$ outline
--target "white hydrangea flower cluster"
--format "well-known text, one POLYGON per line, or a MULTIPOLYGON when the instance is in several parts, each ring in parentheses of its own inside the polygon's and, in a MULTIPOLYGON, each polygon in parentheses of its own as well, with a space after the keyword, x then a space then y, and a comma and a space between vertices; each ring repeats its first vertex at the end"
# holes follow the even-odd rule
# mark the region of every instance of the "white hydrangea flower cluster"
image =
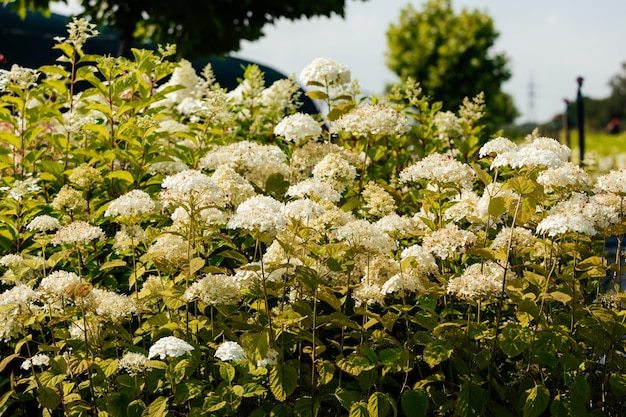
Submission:
POLYGON ((75 244, 77 245, 90 243, 95 240, 102 239, 105 237, 105 233, 100 227, 92 225, 85 221, 77 220, 58 230, 50 242, 54 245, 67 244, 75 244))
POLYGON ((111 202, 104 213, 104 217, 123 217, 132 219, 136 219, 144 215, 152 213, 156 210, 156 202, 144 191, 137 189, 135 189, 117 198, 111 202))
POLYGON ((527 167, 532 168, 558 168, 568 161, 572 151, 566 146, 553 139, 544 137, 539 137, 524 145, 513 150, 503 152, 496 155, 491 165, 491 169, 507 166, 514 169, 527 167))
POLYGON ((444 186, 465 189, 471 189, 475 175, 474 171, 470 166, 459 161, 448 155, 434 153, 425 157, 416 163, 409 166, 402 170, 399 175, 400 181, 404 183, 411 182, 415 182, 424 179, 440 187, 444 186))
POLYGON ((236 277, 230 275, 216 274, 207 274, 203 278, 189 286, 183 294, 183 300, 188 302, 196 300, 199 300, 208 305, 228 305, 235 304, 241 300, 242 296, 240 284, 236 277))
POLYGON ((450 201, 455 203, 443 213, 444 220, 450 220, 454 222, 458 222, 463 219, 465 219, 473 223, 481 223, 487 220, 489 215, 487 210, 481 210, 483 207, 488 209, 488 205, 481 205, 481 197, 471 190, 463 189, 460 194, 458 194, 453 198, 450 201))
POLYGON ((609 215, 612 213, 606 213, 607 210, 602 210, 602 206, 593 203, 589 196, 580 193, 576 193, 568 200, 559 202, 551 209, 549 213, 537 226, 536 230, 538 234, 545 235, 552 237, 570 232, 576 232, 592 236, 598 233, 595 226, 597 221, 606 224, 606 219, 596 216, 601 213, 609 215))
POLYGON ((56 230, 61 228, 61 224, 58 219, 48 215, 39 215, 31 220, 27 225, 26 229, 30 231, 35 231, 46 232, 56 230))
POLYGON ((7 342, 14 337, 18 337, 24 330, 21 322, 21 318, 26 317, 30 317, 42 309, 36 304, 39 300, 39 295, 33 289, 28 286, 23 284, 19 284, 0 294, 0 340, 7 342))
POLYGON ((73 213, 85 211, 88 205, 87 201, 83 198, 82 193, 66 184, 58 192, 51 203, 51 206, 56 210, 73 213))
POLYGON ((68 178, 71 183, 75 185, 84 189, 88 188, 94 184, 102 181, 102 176, 99 170, 89 165, 89 164, 84 163, 74 168, 68 178))
POLYGON ((38 184, 39 180, 38 178, 31 177, 23 180, 16 180, 12 183, 11 187, 1 187, 0 191, 8 192, 7 193, 6 197, 12 199, 16 201, 20 201, 29 194, 34 193, 42 189, 38 184))
POLYGON ((356 168, 347 161, 339 154, 332 153, 327 155, 319 162, 315 166, 312 172, 313 178, 329 184, 336 190, 341 193, 353 184, 356 177, 356 168))
POLYGON ((312 221, 325 212, 324 208, 318 203, 309 199, 300 199, 288 202, 282 207, 282 214, 288 219, 299 220, 308 225, 312 221))
POLYGON ((289 187, 286 193, 287 196, 305 198, 309 198, 314 201, 335 203, 341 200, 341 193, 334 189, 330 184, 315 178, 309 178, 289 187))
POLYGON ((218 359, 225 362, 228 361, 241 361, 247 359, 247 356, 243 348, 237 342, 227 341, 221 344, 216 351, 214 356, 218 359))
POLYGON ((555 168, 549 168, 539 173, 537 178, 537 182, 542 185, 546 193, 552 193, 561 190, 566 192, 577 191, 582 191, 589 187, 590 181, 588 174, 581 168, 577 165, 572 164, 571 162, 567 161, 562 166, 555 168))
POLYGON ((159 88, 162 90, 171 86, 180 86, 178 90, 166 93, 166 101, 172 105, 177 105, 189 98, 194 99, 199 98, 198 86, 201 84, 202 80, 197 74, 191 63, 187 60, 181 59, 174 70, 168 82, 159 88))
POLYGON ((166 177, 163 181, 161 185, 163 189, 158 196, 162 202, 164 208, 175 207, 179 205, 183 205, 189 208, 192 203, 194 207, 225 207, 227 203, 226 196, 220 187, 207 175, 197 170, 189 169, 166 177))
POLYGON ((333 59, 324 57, 320 57, 315 59, 303 69, 299 77, 305 86, 318 84, 325 85, 341 85, 350 83, 351 75, 349 67, 340 63, 333 59))
POLYGON ((136 298, 130 297, 125 294, 119 294, 113 291, 112 291, 95 288, 84 298, 84 303, 92 307, 97 315, 114 320, 115 320, 135 314, 139 311, 136 298))
MULTIPOLYGON (((465 299, 477 299, 497 295, 502 291, 502 287, 505 270, 502 266, 492 261, 487 261, 483 263, 472 264, 458 277, 453 278, 448 281, 447 288, 447 293, 456 295, 457 297, 465 299)), ((509 270, 507 273, 507 280, 511 280, 516 278, 515 274, 509 270)))
POLYGON ((396 239, 403 239, 415 236, 420 232, 412 217, 401 216, 394 212, 380 218, 380 219, 373 224, 378 229, 396 239))
POLYGON ((161 359, 180 357, 194 350, 193 346, 183 340, 173 336, 167 336, 157 340, 150 348, 148 354, 148 359, 154 358, 158 356, 161 359))
POLYGON ((52 311, 60 311, 69 300, 68 296, 66 292, 66 288, 74 286, 83 282, 81 278, 75 273, 62 270, 58 270, 51 273, 41 280, 36 290, 42 300, 46 302, 46 307, 52 311))
POLYGON ((489 141, 482 146, 479 151, 479 155, 481 158, 486 157, 492 155, 496 155, 505 153, 510 152, 515 152, 518 150, 518 146, 513 142, 509 139, 504 137, 498 137, 489 141))
POLYGON ((335 236, 337 240, 342 241, 353 247, 358 247, 368 252, 375 253, 387 253, 395 250, 397 246, 395 241, 387 234, 382 231, 373 224, 363 219, 354 220, 338 228, 335 232, 335 236))
POLYGON ((423 277, 419 274, 405 272, 401 272, 394 275, 381 286, 381 292, 386 295, 392 294, 401 291, 405 291, 414 293, 424 289, 424 286, 422 281, 423 277))
POLYGON ((188 258, 188 251, 190 250, 188 242, 185 241, 182 236, 170 233, 165 233, 156 238, 155 242, 148 248, 148 254, 149 254, 158 259, 162 259, 174 263, 178 263, 188 258))
POLYGON ((81 340, 85 341, 86 340, 90 343, 97 343, 100 341, 101 331, 102 329, 99 321, 94 320, 90 320, 85 324, 82 320, 77 322, 73 322, 68 331, 70 335, 73 339, 81 340))
POLYGON ((263 145, 248 141, 240 141, 235 143, 223 146, 216 147, 206 154, 199 162, 199 166, 203 169, 211 171, 215 170, 222 165, 226 165, 232 168, 246 179, 260 188, 264 190, 268 178, 272 175, 277 174, 281 174, 284 178, 289 178, 289 166, 287 163, 287 157, 281 149, 274 145, 263 145))
POLYGON ((512 251, 518 253, 525 249, 533 248, 537 241, 536 237, 532 231, 523 227, 515 226, 517 227, 503 227, 498 233, 491 243, 490 248, 496 251, 506 251, 510 244, 510 246, 512 251))
POLYGON ((433 119, 433 123, 436 128, 436 138, 441 141, 447 141, 451 139, 456 137, 461 134, 461 126, 457 117, 453 112, 449 111, 439 111, 434 115, 433 119))
POLYGON ((143 354, 134 352, 128 352, 118 361, 118 369, 127 373, 131 376, 135 376, 152 368, 147 365, 148 360, 147 356, 143 354))
POLYGON ((39 77, 39 72, 33 69, 22 67, 14 63, 9 70, 0 69, 0 92, 8 90, 9 87, 14 86, 24 90, 36 85, 39 77))
POLYGON ((310 140, 314 140, 318 138, 322 135, 322 129, 320 125, 311 115, 302 113, 295 113, 284 118, 275 126, 274 133, 297 145, 301 145, 310 140))
POLYGON ((609 193, 614 193, 619 195, 623 197, 626 196, 626 168, 622 168, 613 170, 607 174, 601 176, 597 178, 595 185, 596 189, 609 193))
POLYGON ((418 272, 422 274, 429 274, 437 272, 438 266, 434 256, 420 245, 416 244, 402 249, 401 256, 402 264, 408 263, 410 270, 418 272))
POLYGON ((437 257, 444 260, 452 257, 456 254, 462 254, 475 244, 477 237, 473 232, 461 229, 455 223, 448 223, 443 227, 428 234, 422 239, 422 247, 437 257))
POLYGON ((211 176, 211 179, 222 189, 231 205, 236 207, 249 198, 253 197, 257 193, 252 185, 252 184, 234 170, 234 169, 227 165, 220 165, 215 170, 211 176))
POLYGON ((371 136, 375 137, 382 136, 402 135, 406 133, 410 130, 411 126, 410 120, 392 108, 377 104, 366 104, 361 106, 357 106, 334 122, 331 128, 331 133, 338 133, 345 132, 355 136, 371 136))
POLYGON ((382 290, 381 286, 373 284, 362 284, 356 288, 352 294, 352 298, 353 298, 357 307, 364 305, 371 306, 377 304, 381 305, 384 304, 385 294, 382 290))
POLYGON ((45 367, 49 366, 50 362, 50 357, 47 355, 39 353, 23 361, 21 365, 21 369, 28 370, 35 367, 35 366, 40 367, 45 367))
POLYGON ((140 244, 148 242, 148 238, 144 229, 139 224, 122 224, 120 230, 115 233, 113 247, 117 251, 123 251, 139 245, 140 244))
POLYGON ((292 178, 299 180, 307 179, 312 175, 312 171, 316 164, 329 154, 333 153, 341 155, 346 161, 355 166, 363 163, 363 157, 359 153, 330 142, 308 142, 302 146, 295 148, 291 158, 292 178))
POLYGON ((379 217, 385 216, 395 211, 397 207, 393 196, 390 194, 381 186, 370 180, 363 189, 361 195, 365 203, 363 209, 372 216, 379 217))
POLYGON ((227 225, 228 229, 244 229, 252 233, 263 233, 275 236, 279 232, 284 229, 287 223, 286 219, 282 213, 284 205, 270 196, 258 195, 247 200, 238 206, 236 211, 230 219, 227 225))
POLYGON ((269 348, 266 353, 265 357, 262 359, 257 361, 256 366, 259 367, 268 368, 268 367, 276 365, 278 362, 279 352, 272 348, 269 348))

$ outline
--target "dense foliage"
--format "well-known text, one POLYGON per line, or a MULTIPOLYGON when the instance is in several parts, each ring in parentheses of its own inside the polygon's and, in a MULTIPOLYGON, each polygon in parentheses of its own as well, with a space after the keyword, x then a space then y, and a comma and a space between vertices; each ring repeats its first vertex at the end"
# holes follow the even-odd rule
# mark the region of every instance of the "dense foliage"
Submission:
MULTIPOLYGON (((270 0, 241 1, 223 0, 200 1, 188 0, 174 4, 166 0, 80 0, 80 6, 84 9, 83 16, 89 16, 94 23, 119 30, 121 36, 120 55, 130 56, 130 48, 133 41, 160 43, 177 43, 179 55, 189 59, 214 55, 222 55, 239 49, 242 40, 252 41, 263 37, 263 27, 281 18, 293 20, 316 16, 344 15, 345 7, 345 0, 320 0, 316 1, 270 0)), ((24 16, 27 9, 47 9, 51 0, 7 0, 24 16)))
POLYGON ((0 73, 1 268, 0 325, 0 415, 15 416, 426 416, 552 416, 622 415, 626 389, 625 320, 620 242, 625 232, 626 171, 616 170, 595 179, 568 161, 570 150, 552 139, 533 136, 520 145, 499 137, 482 145, 482 98, 466 99, 456 113, 440 111, 423 97, 418 84, 409 80, 389 97, 361 99, 347 67, 329 59, 316 59, 300 74, 312 97, 325 103, 329 111, 323 120, 295 112, 297 85, 286 79, 265 89, 260 71, 252 65, 237 89, 227 93, 215 83, 209 67, 199 77, 186 61, 168 63, 173 47, 160 48, 159 52, 134 50, 132 60, 82 54, 82 44, 95 34, 88 24, 77 20, 57 47, 66 66, 45 66, 35 70, 17 67, 0 73), (605 240, 619 235, 616 259, 604 258, 605 240))
POLYGON ((387 32, 388 46, 387 65, 403 81, 410 77, 419 80, 425 94, 435 100, 443 102, 444 110, 454 110, 460 106, 464 97, 473 97, 482 91, 485 95, 489 122, 496 126, 511 122, 518 114, 511 96, 501 90, 501 85, 511 77, 506 56, 501 53, 494 53, 493 48, 498 36, 492 20, 488 15, 477 10, 463 10, 459 13, 455 13, 450 0, 428 0, 419 11, 409 4, 401 12, 398 23, 390 26, 387 32))

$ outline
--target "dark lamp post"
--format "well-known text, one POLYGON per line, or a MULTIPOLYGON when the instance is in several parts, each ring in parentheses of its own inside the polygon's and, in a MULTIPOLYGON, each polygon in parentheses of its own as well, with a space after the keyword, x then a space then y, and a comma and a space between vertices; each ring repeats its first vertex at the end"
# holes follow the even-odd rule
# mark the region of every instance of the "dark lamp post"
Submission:
POLYGON ((585 149, 584 114, 584 102, 582 92, 581 90, 584 79, 580 75, 577 79, 578 86, 577 95, 577 118, 579 141, 579 165, 582 166, 583 165, 585 149))

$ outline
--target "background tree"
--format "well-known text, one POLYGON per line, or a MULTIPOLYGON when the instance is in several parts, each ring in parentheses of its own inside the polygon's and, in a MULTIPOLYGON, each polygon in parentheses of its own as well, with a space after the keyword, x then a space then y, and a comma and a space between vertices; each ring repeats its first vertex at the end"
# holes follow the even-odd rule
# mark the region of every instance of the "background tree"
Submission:
POLYGON ((464 97, 473 97, 481 91, 485 93, 488 120, 492 124, 499 125, 513 121, 518 114, 511 96, 501 90, 502 83, 510 78, 511 74, 507 66, 508 61, 504 53, 493 54, 491 50, 499 34, 495 29, 492 19, 487 15, 477 10, 471 11, 465 9, 456 15, 449 0, 428 0, 420 12, 409 5, 401 11, 399 22, 390 26, 387 32, 388 43, 387 66, 398 75, 403 83, 409 76, 419 82, 425 94, 438 101, 443 101, 444 110, 457 110, 464 97))
MULTIPOLYGON (((275 22, 279 17, 293 20, 315 16, 330 16, 334 14, 344 16, 346 0, 318 0, 314 1, 302 0, 181 0, 174 2, 167 0, 80 0, 80 4, 85 10, 83 15, 90 16, 95 23, 115 28, 121 32, 120 55, 128 55, 132 41, 149 41, 156 44, 174 43, 178 46, 179 55, 189 59, 201 56, 222 55, 239 49, 241 40, 256 40, 263 36, 263 28, 266 24, 275 22)), ((50 0, 9 0, 17 11, 24 15, 27 9, 47 9, 50 0)))

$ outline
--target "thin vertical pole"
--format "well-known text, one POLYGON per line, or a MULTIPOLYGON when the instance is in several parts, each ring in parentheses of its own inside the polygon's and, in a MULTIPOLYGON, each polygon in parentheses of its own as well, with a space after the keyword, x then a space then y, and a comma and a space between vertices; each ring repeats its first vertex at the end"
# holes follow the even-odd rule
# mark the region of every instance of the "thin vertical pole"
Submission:
POLYGON ((585 149, 584 116, 584 102, 582 92, 581 90, 584 78, 579 76, 577 79, 578 86, 577 97, 577 119, 578 123, 579 145, 579 150, 580 154, 579 158, 579 165, 582 166, 583 165, 585 149))

